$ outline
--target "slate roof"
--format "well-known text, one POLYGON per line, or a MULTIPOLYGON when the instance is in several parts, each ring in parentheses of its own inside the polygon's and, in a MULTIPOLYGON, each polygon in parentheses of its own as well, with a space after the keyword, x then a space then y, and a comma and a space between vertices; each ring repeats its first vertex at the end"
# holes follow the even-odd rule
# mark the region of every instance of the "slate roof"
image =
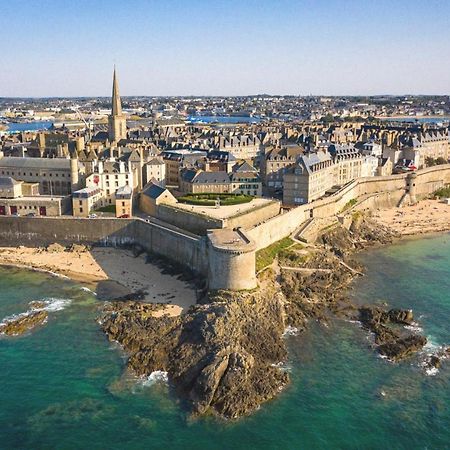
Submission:
POLYGON ((121 199, 127 199, 131 198, 133 192, 132 188, 128 185, 124 185, 126 186, 122 186, 117 189, 115 194, 116 198, 121 199))
POLYGON ((194 183, 203 184, 226 184, 230 183, 230 178, 228 173, 224 171, 214 172, 206 172, 202 171, 197 173, 196 177, 193 180, 194 183))
POLYGON ((22 183, 17 181, 11 177, 5 176, 0 176, 0 188, 4 189, 7 188, 13 188, 14 185, 17 185, 22 183))
POLYGON ((70 160, 63 158, 44 158, 22 157, 4 157, 0 159, 0 168, 20 168, 25 169, 29 168, 40 169, 65 169, 70 170, 70 160))
POLYGON ((166 189, 162 187, 157 184, 151 183, 151 184, 144 188, 142 192, 142 194, 147 196, 153 199, 157 199, 160 195, 164 193, 166 189))
POLYGON ((145 164, 150 165, 164 165, 164 161, 160 158, 159 157, 155 157, 151 159, 145 164))

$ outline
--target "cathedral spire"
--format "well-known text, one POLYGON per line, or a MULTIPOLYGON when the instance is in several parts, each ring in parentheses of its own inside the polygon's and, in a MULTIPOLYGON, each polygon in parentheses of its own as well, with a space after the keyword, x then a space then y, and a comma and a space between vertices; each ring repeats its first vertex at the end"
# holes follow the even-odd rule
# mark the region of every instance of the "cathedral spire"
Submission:
POLYGON ((118 82, 117 78, 115 64, 114 67, 113 78, 112 99, 112 116, 121 116, 122 114, 121 100, 119 92, 118 82))
POLYGON ((112 143, 118 143, 121 139, 126 139, 127 135, 126 122, 126 117, 123 115, 117 77, 116 72, 115 65, 114 68, 113 77, 112 100, 112 109, 111 114, 108 119, 108 129, 109 141, 112 143))

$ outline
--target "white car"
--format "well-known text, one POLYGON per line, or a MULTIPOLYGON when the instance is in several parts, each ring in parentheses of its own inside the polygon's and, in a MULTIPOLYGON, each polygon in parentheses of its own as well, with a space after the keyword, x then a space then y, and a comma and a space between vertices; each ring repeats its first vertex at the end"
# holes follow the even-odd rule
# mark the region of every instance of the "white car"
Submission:
POLYGON ((97 218, 97 215, 95 214, 89 214, 88 218, 93 219, 93 218, 97 218))

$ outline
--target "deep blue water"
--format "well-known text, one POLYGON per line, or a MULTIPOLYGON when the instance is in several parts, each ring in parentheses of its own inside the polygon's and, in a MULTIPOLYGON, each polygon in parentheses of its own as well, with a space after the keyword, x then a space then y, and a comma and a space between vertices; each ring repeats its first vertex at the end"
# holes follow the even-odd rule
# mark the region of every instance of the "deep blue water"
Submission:
POLYGON ((257 117, 253 117, 241 116, 243 117, 235 116, 189 116, 188 121, 195 123, 217 123, 226 124, 249 123, 257 123, 261 122, 261 119, 257 117))
MULTIPOLYGON (((233 423, 210 418, 191 419, 165 382, 157 382, 147 386, 123 375, 125 359, 119 348, 107 342, 95 321, 100 302, 90 293, 82 290, 79 284, 42 274, 15 269, 0 269, 0 318, 27 310, 28 301, 45 298, 59 298, 72 300, 63 310, 51 312, 48 324, 28 335, 14 338, 0 338, 0 449, 312 449, 450 449, 450 361, 434 376, 427 376, 419 366, 417 357, 397 365, 387 362, 373 352, 366 332, 356 324, 335 320, 327 327, 312 324, 309 332, 288 338, 290 357, 288 364, 292 382, 278 398, 266 404, 254 415, 233 423)), ((386 301, 393 306, 413 308, 426 335, 430 337, 433 345, 450 344, 450 234, 391 246, 362 254, 361 258, 368 268, 368 274, 356 282, 350 294, 360 303, 386 301)))
POLYGON ((50 129, 52 127, 53 123, 49 121, 34 121, 36 122, 20 123, 12 123, 8 124, 8 132, 12 133, 16 132, 31 131, 38 131, 50 129))

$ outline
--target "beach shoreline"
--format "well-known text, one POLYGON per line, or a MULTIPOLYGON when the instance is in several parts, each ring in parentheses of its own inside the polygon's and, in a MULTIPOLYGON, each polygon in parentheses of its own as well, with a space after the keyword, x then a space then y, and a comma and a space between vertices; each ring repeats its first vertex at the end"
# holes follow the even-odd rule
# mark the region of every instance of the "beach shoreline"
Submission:
POLYGON ((58 277, 66 278, 84 285, 95 293, 107 291, 111 295, 117 294, 117 298, 140 293, 142 302, 166 304, 165 313, 172 315, 178 315, 184 312, 196 303, 196 292, 192 285, 176 276, 164 273, 162 269, 156 265, 146 261, 145 255, 135 256, 131 250, 106 247, 96 247, 82 251, 71 251, 61 247, 61 251, 53 252, 42 248, 20 247, 0 247, 0 265, 6 267, 13 267, 45 273, 58 277))
POLYGON ((450 231, 450 205, 443 203, 438 200, 425 199, 413 205, 374 211, 371 217, 381 225, 388 227, 398 235, 401 239, 408 238, 412 239, 434 234, 446 233, 450 231))
MULTIPOLYGON (((173 314, 179 314, 197 303, 195 288, 171 274, 164 273, 160 267, 147 261, 145 255, 135 256, 131 250, 108 247, 94 247, 90 249, 78 246, 82 249, 70 250, 52 243, 47 249, 21 246, 13 247, 0 247, 0 265, 38 271, 65 278, 87 285, 93 292, 102 282, 115 282, 123 296, 128 289, 128 293, 143 292, 142 302, 165 303, 173 309, 173 314), (57 246, 56 250, 52 250, 52 246, 57 246)), ((373 211, 372 218, 381 225, 390 229, 397 235, 393 243, 399 243, 405 240, 419 239, 450 232, 450 205, 434 200, 426 199, 414 205, 373 211)))

